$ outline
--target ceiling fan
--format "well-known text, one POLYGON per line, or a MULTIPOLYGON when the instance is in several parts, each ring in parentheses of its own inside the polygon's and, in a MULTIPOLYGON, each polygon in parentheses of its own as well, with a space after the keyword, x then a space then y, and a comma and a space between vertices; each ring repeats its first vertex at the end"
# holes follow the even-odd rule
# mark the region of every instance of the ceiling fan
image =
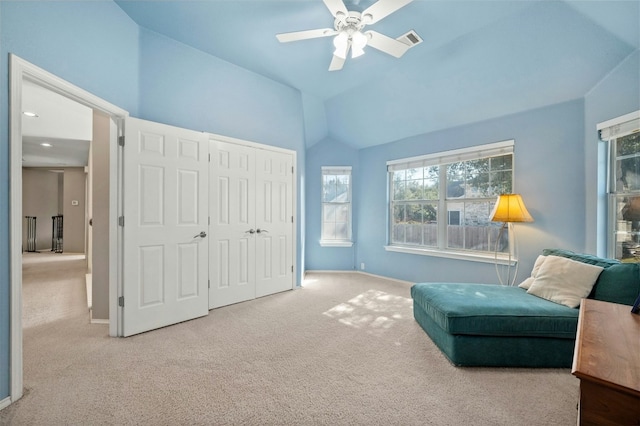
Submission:
POLYGON ((414 0, 379 0, 362 12, 348 10, 342 0, 323 0, 325 4, 335 19, 333 29, 325 28, 277 34, 277 39, 282 43, 324 37, 335 36, 333 42, 335 49, 328 71, 334 71, 342 69, 350 49, 353 58, 364 55, 364 46, 370 46, 399 59, 417 41, 423 41, 412 31, 406 43, 371 30, 363 31, 365 26, 376 23, 414 0))

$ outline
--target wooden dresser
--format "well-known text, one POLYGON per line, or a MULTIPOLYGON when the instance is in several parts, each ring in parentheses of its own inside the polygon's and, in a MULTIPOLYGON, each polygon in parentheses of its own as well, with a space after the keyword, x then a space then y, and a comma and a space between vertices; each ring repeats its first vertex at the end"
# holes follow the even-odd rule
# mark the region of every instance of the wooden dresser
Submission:
POLYGON ((588 299, 583 299, 580 308, 578 327, 574 355, 572 373, 580 379, 580 396, 578 424, 583 425, 640 425, 640 315, 631 314, 629 306, 588 299))

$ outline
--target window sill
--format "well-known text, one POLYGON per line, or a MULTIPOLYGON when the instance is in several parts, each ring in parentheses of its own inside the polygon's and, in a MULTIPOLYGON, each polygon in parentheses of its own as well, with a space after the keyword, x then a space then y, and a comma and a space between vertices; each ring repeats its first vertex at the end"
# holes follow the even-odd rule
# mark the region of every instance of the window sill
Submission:
MULTIPOLYGON (((509 264, 509 254, 499 253, 496 260, 495 254, 486 252, 479 252, 433 249, 402 246, 391 246, 389 245, 384 247, 386 251, 420 255, 447 258, 452 259, 472 261, 486 263, 496 263, 500 265, 505 265, 509 264)), ((517 263, 517 259, 512 256, 510 265, 512 266, 517 263)))
POLYGON ((334 241, 322 240, 319 242, 321 247, 350 247, 354 246, 352 241, 334 241))

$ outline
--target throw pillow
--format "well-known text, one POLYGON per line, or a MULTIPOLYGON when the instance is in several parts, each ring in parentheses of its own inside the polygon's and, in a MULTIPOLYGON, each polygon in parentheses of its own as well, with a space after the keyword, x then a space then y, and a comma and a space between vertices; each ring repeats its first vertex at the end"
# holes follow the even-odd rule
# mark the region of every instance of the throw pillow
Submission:
POLYGON ((603 269, 602 267, 588 264, 562 257, 550 256, 545 259, 527 293, 570 307, 574 308, 579 306, 581 299, 588 296, 603 269))
POLYGON ((521 283, 520 283, 518 287, 528 290, 535 279, 541 266, 544 262, 547 256, 543 255, 539 255, 536 260, 532 269, 531 276, 527 278, 521 283))

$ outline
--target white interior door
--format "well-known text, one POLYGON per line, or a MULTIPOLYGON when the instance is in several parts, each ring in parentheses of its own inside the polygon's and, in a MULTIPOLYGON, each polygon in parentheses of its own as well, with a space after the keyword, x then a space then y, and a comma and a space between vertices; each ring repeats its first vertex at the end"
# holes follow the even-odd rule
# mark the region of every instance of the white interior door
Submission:
POLYGON ((211 141, 212 158, 210 188, 210 210, 212 214, 212 237, 209 242, 211 255, 210 269, 211 283, 209 307, 214 308, 255 298, 255 188, 255 157, 253 148, 220 141, 211 141))
POLYGON ((256 298, 293 288, 293 201, 293 155, 284 153, 266 150, 257 150, 256 161, 256 298))
POLYGON ((212 214, 210 249, 210 271, 211 283, 209 305, 211 309, 260 297, 293 288, 294 238, 293 205, 293 154, 222 141, 212 141, 210 147, 212 154, 210 189, 210 210, 212 214))
POLYGON ((208 314, 208 245, 205 237, 208 226, 208 136, 203 133, 127 117, 125 124, 123 200, 124 221, 123 288, 123 334, 127 336, 202 316, 208 314))

